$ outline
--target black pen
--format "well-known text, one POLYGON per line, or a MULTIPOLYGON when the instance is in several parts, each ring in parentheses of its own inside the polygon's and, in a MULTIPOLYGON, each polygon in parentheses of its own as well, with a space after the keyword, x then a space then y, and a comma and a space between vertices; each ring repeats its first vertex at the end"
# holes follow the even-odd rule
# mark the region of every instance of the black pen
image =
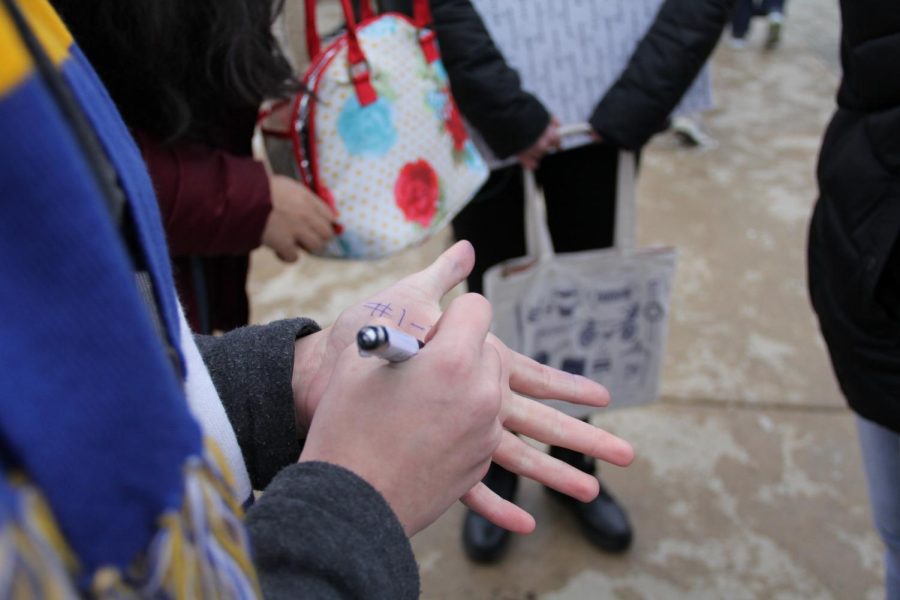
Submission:
POLYGON ((360 356, 364 357, 375 356, 394 363, 407 360, 416 354, 424 346, 423 342, 410 335, 399 330, 384 326, 367 326, 359 330, 357 337, 357 344, 360 356))

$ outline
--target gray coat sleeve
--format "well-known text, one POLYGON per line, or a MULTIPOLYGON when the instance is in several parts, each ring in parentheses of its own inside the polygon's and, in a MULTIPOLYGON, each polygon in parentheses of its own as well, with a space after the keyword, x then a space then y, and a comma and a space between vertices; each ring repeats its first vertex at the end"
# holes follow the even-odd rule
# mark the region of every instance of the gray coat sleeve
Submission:
POLYGON ((420 585, 417 565, 409 542, 395 514, 382 496, 369 484, 349 470, 322 461, 291 465, 279 473, 257 503, 248 511, 247 520, 257 571, 264 596, 268 600, 285 598, 406 600, 418 598, 420 585))
POLYGON ((194 336, 235 433, 254 489, 264 489, 277 472, 298 459, 301 446, 296 432, 292 385, 294 346, 296 339, 319 330, 318 325, 309 319, 293 319, 274 322, 268 325, 243 327, 221 336, 194 336))
POLYGON ((622 74, 597 105, 590 119, 591 126, 608 142, 627 149, 638 150, 656 133, 664 129, 668 118, 692 83, 711 54, 737 0, 666 0, 648 32, 638 46, 622 74))

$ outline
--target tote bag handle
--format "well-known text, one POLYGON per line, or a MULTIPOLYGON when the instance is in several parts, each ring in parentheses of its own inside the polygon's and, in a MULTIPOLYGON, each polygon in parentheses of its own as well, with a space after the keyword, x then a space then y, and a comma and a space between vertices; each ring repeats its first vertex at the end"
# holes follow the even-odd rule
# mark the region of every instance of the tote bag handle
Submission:
POLYGON ((540 263, 549 262, 554 257, 555 253, 546 218, 546 205, 543 191, 538 187, 533 170, 524 169, 526 255, 534 258, 540 263))
MULTIPOLYGON (((634 249, 635 244, 635 158, 633 152, 621 151, 619 155, 617 175, 615 213, 614 248, 626 250, 634 249)), ((535 258, 540 262, 546 262, 552 259, 555 253, 547 222, 544 194, 537 184, 534 171, 524 170, 526 247, 527 255, 535 258)), ((560 127, 560 137, 583 135, 592 131, 588 123, 579 123, 560 127)))

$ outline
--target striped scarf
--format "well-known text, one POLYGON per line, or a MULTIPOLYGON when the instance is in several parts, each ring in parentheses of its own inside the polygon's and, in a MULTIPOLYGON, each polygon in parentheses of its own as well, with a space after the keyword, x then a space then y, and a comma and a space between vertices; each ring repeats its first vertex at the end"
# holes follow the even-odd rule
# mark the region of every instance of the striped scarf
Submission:
POLYGON ((259 594, 230 477, 214 445, 206 441, 188 408, 180 380, 160 341, 179 349, 179 319, 162 229, 152 187, 139 153, 107 94, 59 18, 45 0, 16 0, 29 28, 77 104, 118 178, 160 317, 154 321, 135 284, 134 266, 106 209, 95 176, 65 114, 14 23, 15 12, 0 4, 0 311, 4 321, 0 345, 0 597, 93 597, 250 598, 259 594))

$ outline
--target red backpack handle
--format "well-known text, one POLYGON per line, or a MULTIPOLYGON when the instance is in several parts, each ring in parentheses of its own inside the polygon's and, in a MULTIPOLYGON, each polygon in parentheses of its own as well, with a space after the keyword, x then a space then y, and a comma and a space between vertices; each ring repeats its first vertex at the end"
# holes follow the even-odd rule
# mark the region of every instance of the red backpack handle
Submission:
MULTIPOLYGON (((371 82, 371 70, 357 38, 357 28, 354 13, 349 0, 340 0, 346 21, 348 52, 348 71, 350 79, 353 83, 360 105, 365 106, 377 101, 377 94, 371 82)), ((316 18, 316 0, 305 0, 306 18, 307 48, 311 61, 321 52, 321 39, 317 31, 316 18)))

